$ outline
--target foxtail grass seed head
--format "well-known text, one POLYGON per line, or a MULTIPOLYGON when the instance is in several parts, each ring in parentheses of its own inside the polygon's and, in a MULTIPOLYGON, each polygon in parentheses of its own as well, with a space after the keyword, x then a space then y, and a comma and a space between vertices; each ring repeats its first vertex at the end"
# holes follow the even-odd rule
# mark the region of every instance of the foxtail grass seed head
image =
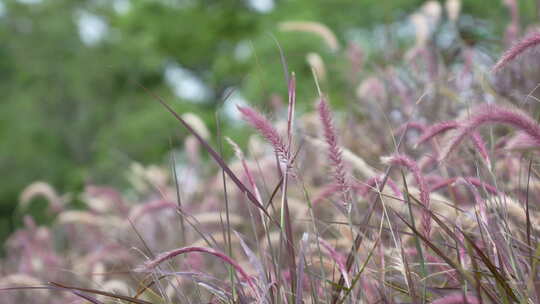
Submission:
POLYGON ((319 54, 313 52, 306 54, 306 60, 310 67, 314 70, 316 74, 318 79, 321 81, 325 81, 326 77, 326 70, 324 62, 322 58, 319 54))
POLYGON ((492 70, 496 72, 500 70, 509 64, 513 61, 519 56, 528 50, 536 47, 540 42, 540 32, 536 31, 536 32, 531 33, 508 49, 502 56, 494 66, 492 70))
POLYGON ((289 163, 289 155, 288 150, 281 136, 268 119, 258 112, 249 107, 245 106, 236 106, 241 113, 243 119, 260 133, 272 146, 276 154, 280 160, 288 165, 289 163))
MULTIPOLYGON (((325 98, 321 98, 317 106, 317 108, 323 129, 324 137, 328 146, 328 157, 333 171, 336 184, 341 187, 341 191, 346 195, 350 188, 347 176, 346 175, 345 166, 343 161, 341 148, 339 147, 337 135, 335 131, 332 119, 332 115, 328 103, 325 98)), ((347 204, 351 202, 346 201, 343 203, 347 204)))
POLYGON ((321 23, 317 22, 291 21, 279 23, 279 29, 282 31, 293 31, 308 32, 313 33, 317 35, 323 39, 323 40, 332 51, 338 51, 340 47, 338 40, 333 32, 325 25, 321 23))
POLYGON ((203 120, 197 115, 193 113, 185 113, 181 116, 184 121, 186 121, 203 139, 207 139, 206 140, 210 138, 210 133, 203 120))
POLYGON ((479 106, 471 110, 472 116, 459 124, 460 125, 455 134, 450 141, 448 141, 442 150, 439 160, 444 160, 462 141, 465 137, 472 136, 477 128, 484 125, 491 124, 503 124, 511 126, 526 133, 535 142, 540 144, 540 125, 526 114, 518 109, 512 109, 489 104, 479 106))

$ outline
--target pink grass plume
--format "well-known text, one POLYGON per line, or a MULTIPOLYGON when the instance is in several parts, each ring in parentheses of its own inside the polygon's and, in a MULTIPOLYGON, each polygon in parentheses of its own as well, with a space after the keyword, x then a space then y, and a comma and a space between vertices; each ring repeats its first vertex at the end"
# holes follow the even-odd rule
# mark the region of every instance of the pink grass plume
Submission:
POLYGON ((337 185, 340 186, 345 198, 345 204, 348 204, 350 200, 347 197, 347 193, 350 189, 350 187, 346 174, 342 156, 342 152, 338 144, 337 135, 334 128, 330 108, 327 101, 322 96, 317 106, 319 117, 322 123, 325 140, 328 146, 328 157, 334 172, 334 177, 337 185))
POLYGON ((516 59, 520 55, 524 53, 527 50, 536 46, 540 43, 540 32, 537 31, 530 34, 518 42, 505 52, 499 60, 492 69, 493 72, 496 72, 516 59))
POLYGON ((237 106, 238 110, 241 112, 243 119, 247 122, 253 127, 258 130, 261 135, 271 144, 280 161, 288 163, 288 159, 289 155, 287 147, 286 147, 282 138, 277 131, 273 126, 269 120, 260 113, 249 107, 245 106, 237 106))
MULTIPOLYGON (((450 130, 455 129, 459 127, 459 123, 455 121, 445 121, 433 125, 425 129, 418 141, 416 145, 418 145, 433 138, 433 137, 443 133, 450 130)), ((476 148, 478 152, 486 163, 489 168, 490 166, 490 160, 487 148, 485 143, 478 132, 474 132, 471 139, 476 148)))
MULTIPOLYGON (((416 144, 416 146, 429 140, 436 136, 453 129, 459 128, 460 124, 456 121, 444 121, 439 123, 438 123, 424 129, 424 131, 419 139, 416 144)), ((473 144, 488 168, 491 171, 491 162, 486 144, 479 133, 474 130, 471 134, 471 139, 473 144)))
POLYGON ((489 124, 503 124, 512 126, 524 132, 530 136, 531 140, 539 144, 540 144, 540 125, 526 114, 518 109, 511 109, 493 105, 481 105, 470 111, 474 114, 467 120, 461 123, 454 136, 445 146, 442 151, 439 160, 442 161, 462 142, 465 137, 470 136, 481 126, 489 124))

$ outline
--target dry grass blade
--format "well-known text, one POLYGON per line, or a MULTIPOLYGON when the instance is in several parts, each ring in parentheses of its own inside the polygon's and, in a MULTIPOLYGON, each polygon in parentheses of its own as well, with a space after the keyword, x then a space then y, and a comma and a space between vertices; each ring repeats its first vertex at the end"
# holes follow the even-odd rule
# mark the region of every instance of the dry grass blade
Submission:
POLYGON ((104 304, 104 303, 91 296, 87 295, 84 294, 78 291, 70 291, 77 296, 82 298, 94 304, 104 304))
MULTIPOLYGON (((375 205, 381 201, 381 195, 376 195, 369 205, 370 209, 367 214, 362 221, 361 227, 364 227, 364 230, 358 233, 354 241, 351 249, 348 254, 346 262, 346 267, 347 271, 349 273, 354 261, 354 256, 361 245, 363 241, 365 231, 367 231, 369 222, 373 213, 375 210, 375 205)), ((338 283, 334 289, 332 300, 332 304, 336 304, 339 298, 339 294, 343 287, 345 280, 344 276, 340 276, 338 283)), ((389 178, 390 172, 392 168, 392 164, 385 170, 384 176, 379 184, 379 192, 383 193, 382 192, 389 178)), ((396 150, 399 150, 405 134, 402 134, 396 144, 396 150)))
POLYGON ((157 279, 151 278, 148 283, 146 283, 142 282, 142 286, 138 289, 134 297, 135 298, 137 298, 142 295, 145 291, 158 282, 167 277, 167 275, 161 275, 163 276, 159 276, 157 279))
MULTIPOLYGON (((502 286, 506 293, 513 301, 518 302, 518 300, 511 287, 509 286, 505 277, 485 254, 465 232, 458 227, 456 228, 463 237, 467 244, 472 247, 480 259, 489 270, 497 282, 502 286)), ((432 212, 428 210, 419 202, 415 199, 417 202, 430 216, 452 239, 456 240, 460 239, 441 219, 432 212)), ((446 257, 441 256, 446 262, 457 270, 468 280, 473 283, 477 281, 472 279, 469 274, 468 276, 461 267, 450 259, 446 257), (452 264, 449 263, 450 260, 452 264)), ((425 238, 422 238, 429 243, 431 248, 437 248, 430 241, 425 238)), ((436 249, 438 250, 437 254, 442 253, 441 249, 436 249)), ((410 227, 410 224, 405 221, 405 224, 410 227)), ((404 220, 401 216, 397 215, 400 219, 404 220)), ((465 244, 460 244, 461 246, 465 246, 465 244)), ((482 289, 487 292, 485 288, 482 289)), ((416 230, 414 230, 416 234, 416 230)))
MULTIPOLYGON (((409 218, 410 216, 412 226, 416 226, 412 209, 411 197, 403 170, 401 170, 401 174, 405 191, 405 198, 409 213, 409 218)), ((419 240, 417 236, 414 236, 414 239, 417 252, 420 257, 420 262, 421 270, 423 278, 426 278, 428 274, 423 251, 419 240)), ((410 274, 410 269, 404 256, 403 258, 406 269, 407 276, 406 277, 409 284, 409 289, 413 294, 413 300, 415 295, 413 283, 414 282, 410 274)), ((422 279, 422 303, 424 303, 426 298, 426 281, 422 279)), ((425 236, 429 238, 430 234, 424 229, 425 236)), ((426 218, 426 213, 423 214, 423 220, 427 219, 426 218)), ((401 249, 403 252, 403 248, 401 245, 401 249)), ((431 221, 431 219, 428 220, 431 221)))
MULTIPOLYGON (((365 232, 368 228, 367 227, 372 215, 375 210, 375 205, 380 197, 381 196, 376 196, 373 204, 370 204, 370 209, 367 214, 364 218, 361 224, 362 227, 365 227, 363 231, 359 232, 355 238, 353 245, 347 257, 346 264, 346 269, 347 273, 350 272, 354 262, 356 253, 360 247, 363 241, 365 232)), ((339 295, 342 290, 346 289, 345 284, 345 277, 341 274, 337 285, 335 285, 334 292, 332 300, 332 304, 336 304, 339 299, 339 295)), ((381 190, 386 181, 384 178, 381 184, 381 190)))
MULTIPOLYGON (((504 289, 508 296, 514 301, 518 302, 518 300, 512 289, 508 284, 504 274, 497 270, 497 268, 492 262, 485 254, 483 250, 479 248, 471 238, 462 230, 458 227, 455 227, 458 231, 473 249, 480 259, 489 270, 493 276, 497 281, 504 289)), ((441 219, 432 212, 428 210, 419 202, 418 202, 421 207, 426 210, 425 212, 429 213, 430 217, 454 240, 459 240, 459 236, 454 233, 441 219)), ((470 278, 469 276, 465 277, 469 280, 470 278)), ((465 246, 465 244, 460 244, 461 246, 465 246)), ((459 268, 453 267, 457 270, 459 268)), ((460 272, 464 275, 463 271, 460 272)), ((406 223, 408 226, 410 225, 406 223)))
MULTIPOLYGON (((394 211, 395 216, 400 219, 403 223, 411 229, 416 236, 417 236, 430 248, 450 266, 454 269, 460 274, 468 281, 475 286, 479 282, 471 276, 465 272, 465 270, 460 267, 458 263, 453 260, 415 228, 412 224, 408 223, 400 214, 394 211)), ((500 303, 497 300, 497 296, 492 293, 487 287, 482 284, 481 283, 480 287, 488 296, 494 303, 500 303)))

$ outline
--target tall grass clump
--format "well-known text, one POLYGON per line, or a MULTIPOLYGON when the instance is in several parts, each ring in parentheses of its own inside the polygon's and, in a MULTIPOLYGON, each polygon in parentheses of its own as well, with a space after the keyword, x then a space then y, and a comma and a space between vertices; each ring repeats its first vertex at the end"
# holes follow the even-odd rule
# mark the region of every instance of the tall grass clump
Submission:
MULTIPOLYGON (((436 1, 427 1, 411 18, 416 30, 416 42, 411 49, 392 48, 384 62, 364 67, 366 52, 352 40, 341 50, 333 33, 324 25, 313 23, 282 23, 281 30, 307 32, 320 35, 334 54, 348 61, 345 70, 324 69, 327 79, 334 73, 347 78, 350 99, 344 108, 315 79, 313 96, 296 96, 296 78, 285 66, 288 103, 286 113, 274 113, 272 120, 257 107, 244 105, 237 108, 250 135, 244 148, 227 136, 228 146, 210 144, 203 121, 180 114, 158 96, 152 95, 189 133, 182 152, 172 155, 170 167, 133 165, 125 173, 131 186, 123 190, 91 183, 76 197, 85 204, 83 210, 71 207, 76 194, 61 194, 45 182, 32 183, 22 194, 19 209, 22 213, 37 195, 46 198, 53 223, 42 227, 30 216, 24 216, 24 226, 9 237, 1 269, 0 287, 3 303, 437 303, 540 303, 539 262, 540 182, 536 160, 540 139, 537 105, 503 95, 498 86, 505 72, 520 72, 518 58, 536 46, 537 33, 518 41, 497 63, 487 61, 484 47, 467 44, 458 30, 461 2, 448 0, 444 8, 436 1), (456 48, 450 51, 437 43, 439 34, 454 39, 456 48), (304 100, 313 101, 305 112, 296 109, 304 100), (226 159, 222 150, 231 147, 235 157, 226 159), (214 163, 201 162, 202 154, 208 154, 214 163)), ((322 73, 322 56, 309 60, 317 79, 322 73)))

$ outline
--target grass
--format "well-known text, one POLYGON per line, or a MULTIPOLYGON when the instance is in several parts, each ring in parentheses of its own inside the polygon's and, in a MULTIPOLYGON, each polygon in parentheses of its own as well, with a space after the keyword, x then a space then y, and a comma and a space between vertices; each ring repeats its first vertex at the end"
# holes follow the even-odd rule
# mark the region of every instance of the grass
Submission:
MULTIPOLYGON (((253 107, 238 107, 244 120, 255 132, 244 149, 227 138, 237 157, 228 161, 222 157, 221 133, 218 148, 213 147, 195 124, 188 122, 161 98, 148 91, 192 136, 185 153, 196 153, 181 165, 173 155, 170 168, 134 166, 127 172, 134 187, 120 190, 90 184, 82 195, 86 210, 71 210, 68 195, 61 195, 43 181, 32 185, 22 194, 22 209, 36 196, 45 196, 50 202, 50 212, 56 216, 52 227, 39 227, 30 216, 25 218, 25 227, 14 233, 6 244, 7 257, 2 261, 0 285, 4 303, 392 303, 540 303, 538 264, 540 255, 539 228, 540 176, 535 158, 540 140, 540 124, 528 113, 538 113, 535 103, 522 104, 498 92, 499 77, 520 71, 534 57, 529 48, 536 46, 537 34, 530 34, 505 53, 499 63, 486 64, 470 60, 483 51, 460 43, 458 56, 451 62, 444 61, 435 44, 426 43, 425 29, 417 29, 422 36, 412 50, 403 55, 402 65, 381 67, 377 72, 354 75, 365 80, 361 94, 349 108, 364 112, 331 113, 330 100, 315 78, 318 95, 310 113, 296 113, 296 77, 287 70, 286 56, 282 55, 288 88, 288 109, 273 122, 253 107), (209 153, 218 170, 198 161, 198 153, 209 153), (369 88, 377 88, 377 94, 369 95, 369 88)), ((450 30, 459 42, 459 32, 450 30)))

